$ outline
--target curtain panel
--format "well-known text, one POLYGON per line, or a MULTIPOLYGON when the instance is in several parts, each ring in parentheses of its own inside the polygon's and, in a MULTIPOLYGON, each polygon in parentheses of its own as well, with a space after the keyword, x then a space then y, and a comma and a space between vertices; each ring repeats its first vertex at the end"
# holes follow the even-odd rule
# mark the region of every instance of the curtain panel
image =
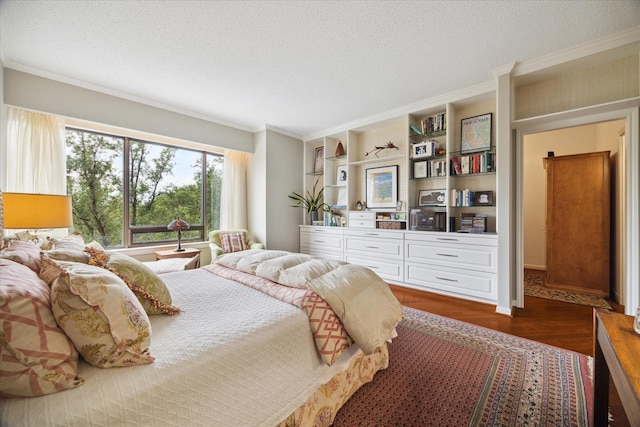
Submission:
POLYGON ((248 220, 247 213, 247 169, 250 157, 248 153, 229 150, 225 150, 224 167, 222 189, 221 212, 220 225, 221 229, 247 229, 248 220))
POLYGON ((66 146, 64 121, 58 117, 9 107, 7 113, 7 152, 5 170, 6 187, 3 191, 12 192, 54 194, 66 194, 66 146))

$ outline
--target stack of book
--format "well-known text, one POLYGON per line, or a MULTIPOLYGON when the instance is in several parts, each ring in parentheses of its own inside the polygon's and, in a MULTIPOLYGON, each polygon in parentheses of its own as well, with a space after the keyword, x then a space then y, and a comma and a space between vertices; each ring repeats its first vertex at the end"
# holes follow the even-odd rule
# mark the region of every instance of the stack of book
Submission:
POLYGON ((487 231, 487 214, 461 213, 461 227, 459 232, 478 233, 483 233, 487 231))
POLYGON ((427 117, 421 121, 422 129, 423 134, 427 134, 435 132, 446 131, 447 128, 446 113, 439 114, 427 117))
POLYGON ((452 156, 451 161, 452 165, 451 170, 452 175, 459 175, 479 173, 487 173, 496 171, 495 162, 495 152, 485 152, 476 154, 456 156, 452 156))

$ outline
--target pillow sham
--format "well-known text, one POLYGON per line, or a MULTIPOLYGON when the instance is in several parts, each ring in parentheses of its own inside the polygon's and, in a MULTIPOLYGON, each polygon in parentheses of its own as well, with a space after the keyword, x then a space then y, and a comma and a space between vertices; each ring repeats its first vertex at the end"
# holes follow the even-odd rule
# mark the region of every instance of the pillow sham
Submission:
POLYGON ((0 258, 8 259, 28 267, 34 272, 38 274, 40 270, 40 248, 34 244, 26 241, 14 240, 10 242, 9 246, 0 253, 0 258))
POLYGON ((248 246, 246 240, 246 233, 242 232, 232 232, 230 233, 221 233, 220 236, 222 247, 224 253, 230 253, 247 250, 248 246))
POLYGON ((83 384, 83 380, 77 376, 78 370, 78 354, 72 342, 57 325, 50 307, 50 288, 30 268, 7 259, 0 259, 0 336, 0 397, 31 397, 49 394, 73 388, 83 384))
POLYGON ((131 288, 147 314, 176 314, 180 310, 171 306, 172 302, 172 298, 170 293, 163 280, 147 266, 143 263, 127 255, 111 251, 107 252, 86 248, 91 255, 91 263, 107 269, 113 272, 118 276, 131 288))
POLYGON ((57 276, 53 281, 51 292, 52 311, 58 324, 73 342, 76 348, 87 362, 94 366, 104 368, 145 364, 154 360, 149 351, 151 336, 151 328, 148 316, 133 293, 121 279, 114 274, 102 268, 80 263, 61 261, 46 262, 43 255, 42 269, 44 274, 50 278, 57 276))

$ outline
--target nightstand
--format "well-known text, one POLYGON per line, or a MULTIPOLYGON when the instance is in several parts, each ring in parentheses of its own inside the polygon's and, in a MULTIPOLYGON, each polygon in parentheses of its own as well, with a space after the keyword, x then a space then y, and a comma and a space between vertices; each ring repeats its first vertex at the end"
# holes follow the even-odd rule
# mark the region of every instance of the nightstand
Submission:
MULTIPOLYGON (((183 251, 178 252, 174 250, 155 251, 156 259, 157 260, 176 258, 192 258, 199 255, 201 252, 201 250, 196 248, 185 248, 183 251)), ((197 264, 194 268, 200 268, 199 258, 197 264)))

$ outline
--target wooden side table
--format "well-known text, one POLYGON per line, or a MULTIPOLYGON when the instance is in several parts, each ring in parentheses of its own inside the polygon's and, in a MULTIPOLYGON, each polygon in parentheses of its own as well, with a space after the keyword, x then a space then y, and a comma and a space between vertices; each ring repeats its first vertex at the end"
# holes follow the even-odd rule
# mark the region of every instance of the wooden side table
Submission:
MULTIPOLYGON (((185 248, 185 250, 178 252, 174 250, 170 250, 158 251, 155 252, 156 260, 175 258, 192 258, 200 254, 202 250, 195 248, 185 248)), ((195 268, 200 268, 200 262, 199 259, 195 268)))
POLYGON ((613 380, 628 419, 632 426, 640 426, 640 335, 636 334, 633 329, 634 318, 623 314, 599 310, 594 310, 594 331, 595 335, 594 364, 594 426, 607 426, 608 419, 609 374, 613 380))

